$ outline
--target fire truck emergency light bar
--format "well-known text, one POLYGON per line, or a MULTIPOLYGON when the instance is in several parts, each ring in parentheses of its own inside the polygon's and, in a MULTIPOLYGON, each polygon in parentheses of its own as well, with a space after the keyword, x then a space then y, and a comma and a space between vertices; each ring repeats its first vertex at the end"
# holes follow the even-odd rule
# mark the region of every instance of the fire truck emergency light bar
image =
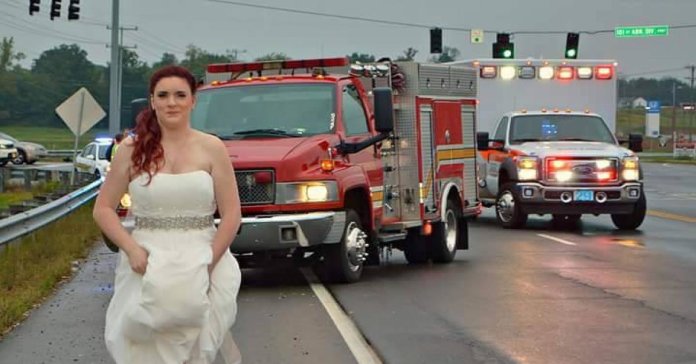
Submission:
POLYGON ((318 67, 340 67, 349 65, 349 59, 346 57, 340 57, 338 58, 308 59, 302 60, 268 61, 263 62, 243 63, 236 63, 214 64, 208 65, 207 70, 210 73, 237 73, 251 71, 278 70, 285 69, 306 69, 318 67))
POLYGON ((501 79, 506 80, 514 79, 516 77, 520 79, 533 79, 537 78, 545 80, 551 79, 568 80, 576 79, 585 80, 593 78, 599 80, 609 80, 613 78, 614 71, 613 67, 609 65, 592 66, 580 66, 576 67, 570 66, 560 66, 556 67, 550 66, 542 66, 536 67, 531 65, 519 66, 505 66, 481 65, 479 70, 481 78, 490 79, 497 78, 499 75, 501 79))

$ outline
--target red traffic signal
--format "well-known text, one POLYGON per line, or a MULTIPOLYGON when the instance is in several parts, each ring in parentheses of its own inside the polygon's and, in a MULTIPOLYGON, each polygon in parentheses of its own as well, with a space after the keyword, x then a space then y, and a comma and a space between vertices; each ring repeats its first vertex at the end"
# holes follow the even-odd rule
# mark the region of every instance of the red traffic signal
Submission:
POLYGON ((30 0, 29 9, 29 14, 32 15, 40 10, 40 0, 30 0))
POLYGON ((80 11, 79 4, 79 0, 70 0, 70 3, 68 9, 68 20, 78 20, 79 18, 79 9, 80 11))
POLYGON ((57 17, 60 17, 61 5, 61 0, 52 0, 51 4, 50 19, 53 20, 57 17))

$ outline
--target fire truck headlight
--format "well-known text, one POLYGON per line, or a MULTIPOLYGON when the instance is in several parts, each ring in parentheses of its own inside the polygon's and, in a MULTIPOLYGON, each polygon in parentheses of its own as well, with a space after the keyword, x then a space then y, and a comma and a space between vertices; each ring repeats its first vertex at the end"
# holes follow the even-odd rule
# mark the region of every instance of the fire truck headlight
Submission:
POLYGON ((304 203, 338 201, 338 189, 335 181, 318 181, 316 182, 286 183, 278 183, 276 191, 276 203, 281 204, 304 203))
POLYGON ((639 162, 637 157, 628 157, 623 159, 622 163, 623 167, 622 176, 624 180, 629 181, 635 181, 639 180, 640 176, 639 169, 639 162))
POLYGON ((305 187, 306 191, 305 193, 307 201, 326 201, 328 197, 328 188, 324 185, 310 185, 305 187))
POLYGON ((538 163, 537 158, 533 157, 521 157, 517 160, 518 174, 518 179, 522 181, 529 180, 537 180, 538 163))
POLYGON ((503 80, 509 80, 514 78, 516 73, 516 70, 514 66, 504 66, 500 68, 500 75, 503 80))

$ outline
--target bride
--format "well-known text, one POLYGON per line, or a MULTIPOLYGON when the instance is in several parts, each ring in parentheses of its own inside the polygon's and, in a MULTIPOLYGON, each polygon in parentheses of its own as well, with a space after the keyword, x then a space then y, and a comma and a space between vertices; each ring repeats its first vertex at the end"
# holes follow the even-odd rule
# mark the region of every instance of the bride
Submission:
POLYGON ((190 128, 190 114, 195 104, 195 79, 185 68, 169 65, 154 73, 149 83, 150 107, 139 115, 135 135, 125 140, 117 151, 95 204, 93 216, 100 228, 120 249, 120 261, 115 272, 114 293, 106 314, 105 341, 110 354, 117 363, 150 364, 213 363, 219 351, 227 364, 241 363, 241 356, 230 334, 237 310, 236 300, 241 280, 240 268, 228 249, 240 227, 241 215, 235 175, 224 144, 215 137, 190 128), (135 227, 131 236, 121 225, 115 210, 121 197, 127 191, 131 196, 135 227), (215 229, 213 218, 216 209, 220 216, 220 225, 215 229))

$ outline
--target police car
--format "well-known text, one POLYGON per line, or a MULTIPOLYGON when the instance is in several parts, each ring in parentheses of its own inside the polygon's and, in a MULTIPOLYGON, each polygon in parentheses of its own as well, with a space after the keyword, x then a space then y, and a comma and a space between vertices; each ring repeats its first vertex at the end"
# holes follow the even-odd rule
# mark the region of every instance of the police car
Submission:
POLYGON ((108 150, 112 143, 112 138, 98 138, 86 145, 80 154, 78 154, 74 163, 75 172, 89 173, 95 175, 97 178, 106 175, 110 162, 108 158, 108 150))

